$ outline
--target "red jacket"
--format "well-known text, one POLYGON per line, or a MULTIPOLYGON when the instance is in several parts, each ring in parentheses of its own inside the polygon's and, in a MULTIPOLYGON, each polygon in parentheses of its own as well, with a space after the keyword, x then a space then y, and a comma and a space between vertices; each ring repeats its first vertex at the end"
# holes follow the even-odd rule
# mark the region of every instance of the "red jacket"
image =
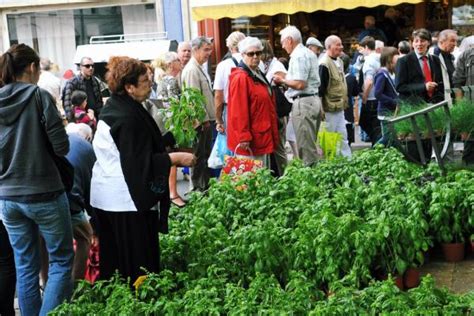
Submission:
MULTIPOLYGON (((275 106, 275 99, 274 95, 270 95, 266 84, 257 78, 252 76, 245 70, 237 67, 233 69, 229 78, 229 92, 227 114, 227 143, 230 150, 234 151, 238 144, 242 142, 250 142, 250 147, 254 156, 268 154, 273 152, 279 141, 277 117, 275 106)), ((238 147, 237 154, 249 155, 249 152, 243 150, 238 147)))

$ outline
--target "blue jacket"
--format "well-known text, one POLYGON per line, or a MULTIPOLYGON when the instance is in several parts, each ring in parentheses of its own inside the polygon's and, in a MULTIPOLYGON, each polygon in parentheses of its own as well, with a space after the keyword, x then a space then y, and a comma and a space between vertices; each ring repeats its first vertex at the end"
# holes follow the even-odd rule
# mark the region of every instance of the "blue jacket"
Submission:
POLYGON ((392 113, 395 111, 398 100, 398 93, 395 88, 395 84, 386 68, 380 68, 375 77, 375 83, 374 92, 375 96, 378 101, 378 106, 377 110, 379 115, 387 115, 387 113, 392 113))

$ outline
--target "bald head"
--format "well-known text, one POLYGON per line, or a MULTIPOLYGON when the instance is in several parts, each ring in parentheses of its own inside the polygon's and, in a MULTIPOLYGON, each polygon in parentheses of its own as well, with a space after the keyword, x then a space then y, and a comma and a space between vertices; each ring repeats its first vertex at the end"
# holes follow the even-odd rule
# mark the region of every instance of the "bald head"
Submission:
POLYGON ((191 43, 187 41, 183 41, 185 42, 180 42, 178 45, 177 51, 178 57, 183 67, 188 63, 191 57, 191 43))

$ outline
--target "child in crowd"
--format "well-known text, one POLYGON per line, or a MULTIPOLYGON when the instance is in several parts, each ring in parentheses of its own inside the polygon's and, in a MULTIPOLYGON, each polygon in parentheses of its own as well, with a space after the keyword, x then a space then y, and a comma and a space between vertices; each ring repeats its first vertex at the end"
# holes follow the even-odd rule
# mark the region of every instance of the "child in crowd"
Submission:
POLYGON ((399 95, 395 87, 395 69, 399 55, 398 50, 393 47, 387 47, 382 50, 380 61, 381 61, 381 67, 375 76, 375 96, 378 101, 378 106, 377 110, 378 118, 381 122, 382 133, 382 137, 377 143, 382 144, 385 146, 390 146, 392 141, 392 136, 389 131, 387 125, 384 121, 386 117, 396 115, 399 101, 399 95))
POLYGON ((72 93, 71 100, 72 108, 71 112, 73 116, 73 122, 78 123, 84 123, 91 127, 94 131, 96 126, 96 120, 95 115, 93 110, 88 109, 86 113, 87 101, 87 94, 83 91, 77 90, 72 93))

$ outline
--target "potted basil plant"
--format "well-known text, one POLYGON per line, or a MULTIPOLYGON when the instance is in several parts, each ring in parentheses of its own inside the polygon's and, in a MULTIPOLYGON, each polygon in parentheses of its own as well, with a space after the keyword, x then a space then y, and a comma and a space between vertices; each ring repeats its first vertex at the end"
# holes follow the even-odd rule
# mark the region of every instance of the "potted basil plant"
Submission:
POLYGON ((203 122, 206 116, 206 110, 205 112, 206 102, 204 95, 198 89, 190 87, 184 85, 182 91, 180 98, 170 98, 169 102, 170 104, 169 108, 162 109, 165 122, 165 126, 167 130, 171 131, 176 141, 177 147, 182 151, 190 151, 195 141, 197 134, 196 128, 203 122))

